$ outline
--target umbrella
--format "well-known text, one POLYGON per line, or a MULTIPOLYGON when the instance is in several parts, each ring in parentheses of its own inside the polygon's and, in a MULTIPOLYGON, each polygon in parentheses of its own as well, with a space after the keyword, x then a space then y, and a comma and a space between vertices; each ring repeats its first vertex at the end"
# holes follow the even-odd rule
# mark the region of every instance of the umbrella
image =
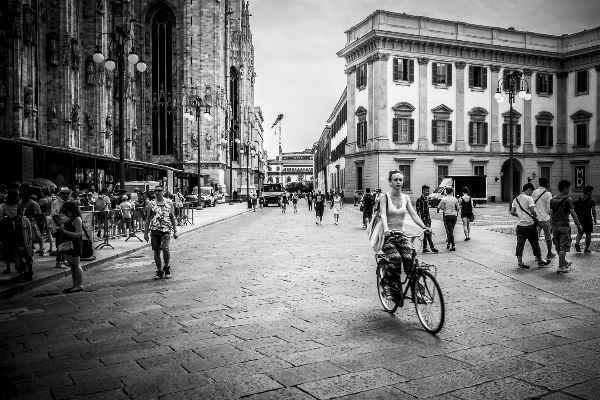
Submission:
POLYGON ((37 178, 32 180, 32 184, 41 187, 48 187, 52 189, 57 188, 57 185, 55 184, 51 181, 47 179, 41 178, 37 178))

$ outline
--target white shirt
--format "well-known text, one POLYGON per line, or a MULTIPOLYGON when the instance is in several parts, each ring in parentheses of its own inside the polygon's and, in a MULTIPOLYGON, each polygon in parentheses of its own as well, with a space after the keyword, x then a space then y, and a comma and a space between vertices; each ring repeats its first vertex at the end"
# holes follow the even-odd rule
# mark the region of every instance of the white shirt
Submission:
POLYGON ((530 213, 529 209, 534 206, 534 202, 533 198, 523 193, 514 200, 512 204, 512 208, 515 208, 518 216, 517 226, 529 226, 533 224, 533 220, 528 213, 530 213), (517 204, 517 200, 520 203, 521 207, 517 204), (521 208, 522 207, 526 212, 524 212, 521 208))
POLYGON ((137 192, 133 192, 130 197, 131 197, 131 200, 134 204, 138 202, 138 196, 137 192))
POLYGON ((552 194, 546 187, 540 187, 534 191, 531 196, 535 203, 535 210, 539 221, 550 221, 550 202, 552 198, 552 194))

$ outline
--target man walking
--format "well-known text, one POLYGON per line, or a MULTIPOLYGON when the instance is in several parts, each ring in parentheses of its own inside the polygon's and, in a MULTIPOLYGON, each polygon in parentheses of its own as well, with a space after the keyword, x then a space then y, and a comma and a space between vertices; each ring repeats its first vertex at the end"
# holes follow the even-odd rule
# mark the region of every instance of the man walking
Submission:
POLYGON ((537 227, 538 237, 541 230, 543 230, 547 248, 547 252, 546 259, 553 259, 556 255, 552 251, 552 240, 550 226, 550 202, 552 198, 552 195, 548 187, 548 180, 543 177, 539 179, 539 188, 533 191, 532 195, 535 205, 535 210, 539 223, 537 227))
POLYGON ((572 199, 568 195, 570 191, 571 182, 567 180, 561 180, 558 185, 559 194, 552 199, 550 204, 551 210, 550 220, 553 232, 553 242, 555 249, 559 255, 559 264, 557 273, 569 273, 572 262, 566 260, 566 253, 570 251, 571 243, 572 242, 569 215, 572 216, 575 223, 580 232, 582 227, 574 210, 572 199))
MULTIPOLYGON (((422 185, 422 194, 416 201, 416 210, 417 214, 422 220, 426 227, 431 228, 431 218, 429 210, 430 206, 428 198, 430 191, 430 187, 426 185, 422 185)), ((434 246, 432 239, 432 235, 431 230, 427 230, 424 235, 425 240, 423 242, 423 253, 427 253, 430 251, 427 247, 428 242, 433 253, 438 253, 438 250, 434 246)))
POLYGON ((367 229, 368 223, 370 223, 372 218, 373 209, 374 203, 375 205, 373 194, 372 196, 370 188, 366 188, 366 192, 361 200, 361 204, 363 208, 363 229, 367 229))
MULTIPOLYGON (((51 207, 51 213, 52 225, 55 232, 59 227, 62 227, 63 223, 67 221, 67 217, 63 214, 61 215, 60 211, 65 202, 69 201, 71 193, 70 189, 67 187, 61 187, 58 193, 58 198, 52 202, 51 207)), ((55 268, 60 269, 69 269, 70 267, 63 265, 64 259, 64 255, 58 251, 58 243, 57 245, 56 258, 55 268)), ((61 237, 57 237, 57 243, 60 238, 61 237)))
POLYGON ((538 218, 535 209, 535 204, 531 196, 534 190, 534 186, 530 183, 526 183, 523 187, 522 193, 513 201, 511 209, 511 215, 518 217, 516 232, 517 238, 516 254, 518 261, 517 269, 530 269, 530 266, 524 263, 522 258, 525 242, 527 239, 532 246, 533 253, 537 260, 540 268, 546 267, 551 261, 541 258, 541 250, 539 244, 539 237, 533 220, 538 218))
POLYGON ((314 202, 314 206, 316 213, 316 224, 318 225, 322 225, 322 220, 324 209, 326 199, 324 194, 322 194, 321 189, 317 189, 319 190, 315 196, 314 202))
POLYGON ((576 209, 576 213, 583 228, 582 230, 578 232, 576 239, 575 248, 577 252, 581 252, 580 241, 585 233, 586 237, 585 242, 586 249, 585 247, 584 253, 591 253, 590 247, 591 243, 591 235, 593 231, 593 226, 597 223, 596 208, 596 203, 592 196, 593 187, 588 185, 583 188, 584 195, 577 200, 579 206, 576 209))
POLYGON ((357 206, 359 202, 359 199, 358 190, 354 190, 354 206, 357 206))
POLYGON ((169 200, 164 198, 164 189, 160 186, 156 186, 154 191, 156 198, 148 204, 146 211, 147 216, 144 233, 144 238, 148 243, 149 237, 149 231, 150 229, 151 244, 157 269, 156 275, 153 279, 171 278, 170 265, 170 256, 169 247, 171 230, 172 230, 174 239, 178 239, 176 228, 176 223, 174 215, 173 203, 169 200), (164 266, 161 270, 161 259, 160 255, 162 249, 164 266))

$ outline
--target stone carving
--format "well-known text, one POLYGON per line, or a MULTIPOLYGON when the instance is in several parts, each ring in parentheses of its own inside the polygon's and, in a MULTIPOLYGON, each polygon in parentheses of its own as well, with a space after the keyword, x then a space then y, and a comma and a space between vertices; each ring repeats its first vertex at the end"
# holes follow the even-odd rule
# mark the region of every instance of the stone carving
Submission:
POLYGON ((150 140, 146 140, 145 145, 147 152, 150 152, 152 147, 150 140))
POLYGON ((7 92, 7 87, 5 82, 0 82, 0 115, 5 115, 6 110, 7 92))
POLYGON ((113 71, 107 70, 105 71, 106 77, 105 75, 106 81, 106 88, 110 89, 113 85, 113 71))
POLYGON ((81 107, 76 103, 75 103, 72 108, 71 115, 71 120, 72 126, 74 129, 78 126, 81 125, 80 116, 81 107))
POLYGON ((596 65, 594 66, 595 70, 600 72, 600 64, 598 65, 596 65))
POLYGON ((151 85, 151 74, 152 68, 149 66, 148 65, 146 72, 145 86, 148 87, 152 86, 151 85))
POLYGON ((137 125, 133 125, 131 129, 131 134, 132 142, 137 143, 138 135, 138 129, 137 125))
POLYGON ((85 112, 84 115, 87 126, 88 131, 88 135, 93 138, 94 134, 95 122, 93 117, 91 113, 87 112, 85 112))
POLYGON ((33 103, 33 93, 34 93, 32 85, 31 84, 25 87, 24 96, 24 117, 27 118, 32 110, 34 110, 33 103))
POLYGON ((71 61, 71 39, 69 35, 66 33, 63 37, 63 41, 62 45, 63 49, 63 65, 68 66, 70 65, 71 61))
POLYGON ((11 36, 14 38, 20 38, 22 35, 22 15, 23 5, 22 0, 13 0, 11 12, 12 17, 11 36))
POLYGON ((532 76, 533 72, 531 69, 529 69, 525 68, 524 70, 523 68, 523 75, 526 76, 532 76))
POLYGON ((459 61, 455 63, 456 68, 459 69, 465 69, 466 65, 466 62, 460 61, 459 61))
POLYGON ((53 129, 56 129, 58 126, 57 105, 56 101, 54 100, 53 100, 50 105, 48 115, 50 124, 53 129))
POLYGON ((36 19, 35 13, 32 7, 26 4, 24 7, 25 15, 24 13, 23 30, 24 42, 35 46, 37 43, 37 28, 36 19))
POLYGON ((98 79, 98 85, 101 86, 105 84, 105 68, 99 68, 96 75, 98 79))
POLYGON ((492 65, 490 68, 491 71, 494 72, 499 72, 501 70, 501 66, 499 65, 492 65))
POLYGON ((146 122, 149 124, 151 120, 151 112, 152 110, 151 101, 148 97, 145 101, 145 108, 146 122))
POLYGON ((190 139, 192 147, 197 147, 198 145, 198 139, 197 134, 196 132, 192 132, 190 139))
POLYGON ((78 40, 76 39, 72 39, 71 41, 72 63, 72 68, 76 70, 78 70, 80 66, 81 60, 81 47, 78 40))
POLYGON ((112 134, 112 127, 113 129, 112 122, 112 118, 110 114, 108 114, 106 118, 105 124, 106 126, 106 136, 107 138, 111 136, 112 134))
POLYGON ((92 58, 90 56, 86 61, 86 81, 89 86, 94 86, 95 84, 95 64, 92 58))
POLYGON ((144 43, 145 51, 146 54, 150 54, 150 32, 147 30, 145 34, 145 39, 144 43))
POLYGON ((176 33, 173 29, 172 36, 172 42, 173 54, 177 55, 178 54, 178 50, 177 41, 176 33))
POLYGON ((97 2, 96 9, 98 13, 104 14, 105 10, 105 0, 97 0, 97 2))
POLYGON ((44 1, 40 0, 39 5, 39 11, 42 22, 46 22, 47 20, 47 12, 44 1))
POLYGON ((48 35, 48 60, 50 64, 54 66, 58 66, 59 64, 59 55, 58 40, 58 36, 56 33, 52 33, 48 35))
POLYGON ((418 61, 419 65, 428 65, 429 61, 429 59, 424 57, 420 57, 419 59, 418 57, 418 61))

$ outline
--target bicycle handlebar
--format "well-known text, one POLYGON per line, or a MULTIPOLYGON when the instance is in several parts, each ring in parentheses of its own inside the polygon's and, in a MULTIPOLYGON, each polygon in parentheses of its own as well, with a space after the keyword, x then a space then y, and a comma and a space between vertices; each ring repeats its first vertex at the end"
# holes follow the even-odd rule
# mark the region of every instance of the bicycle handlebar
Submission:
MULTIPOLYGON (((419 237, 425 233, 429 228, 428 229, 424 229, 419 232, 418 234, 414 235, 408 235, 402 231, 398 230, 390 230, 391 234, 403 236, 409 239, 413 240, 419 237)), ((432 231, 431 234, 434 234, 432 231)))

